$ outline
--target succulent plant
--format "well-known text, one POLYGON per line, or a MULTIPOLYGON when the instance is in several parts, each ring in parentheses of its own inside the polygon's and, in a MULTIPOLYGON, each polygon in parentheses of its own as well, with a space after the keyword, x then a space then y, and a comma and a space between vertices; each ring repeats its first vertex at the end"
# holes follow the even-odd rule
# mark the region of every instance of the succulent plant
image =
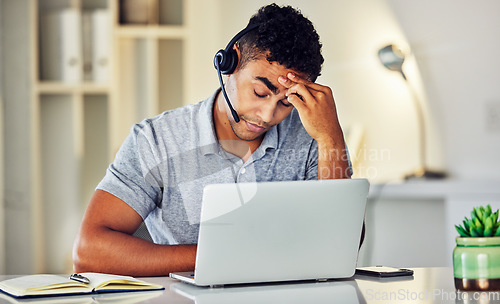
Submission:
POLYGON ((473 208, 471 212, 471 217, 469 220, 466 216, 463 221, 463 225, 454 225, 457 231, 461 237, 487 237, 500 236, 500 221, 498 221, 499 217, 499 209, 494 214, 489 204, 485 207, 482 206, 473 208))

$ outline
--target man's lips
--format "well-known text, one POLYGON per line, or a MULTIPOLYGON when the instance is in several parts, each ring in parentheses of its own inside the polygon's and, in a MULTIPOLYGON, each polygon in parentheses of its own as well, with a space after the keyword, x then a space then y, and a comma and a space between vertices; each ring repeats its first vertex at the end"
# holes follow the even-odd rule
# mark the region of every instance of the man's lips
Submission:
POLYGON ((253 124, 247 121, 245 121, 246 124, 248 129, 252 132, 254 132, 258 133, 263 131, 266 129, 263 127, 261 127, 255 124, 253 124))

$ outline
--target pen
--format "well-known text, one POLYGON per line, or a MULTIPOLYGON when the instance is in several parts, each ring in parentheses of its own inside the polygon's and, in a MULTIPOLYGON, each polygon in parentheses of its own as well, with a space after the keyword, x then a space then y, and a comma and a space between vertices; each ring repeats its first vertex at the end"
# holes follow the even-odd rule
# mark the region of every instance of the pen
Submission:
POLYGON ((90 280, 87 278, 77 273, 73 273, 69 278, 72 280, 83 283, 88 284, 90 283, 90 280))

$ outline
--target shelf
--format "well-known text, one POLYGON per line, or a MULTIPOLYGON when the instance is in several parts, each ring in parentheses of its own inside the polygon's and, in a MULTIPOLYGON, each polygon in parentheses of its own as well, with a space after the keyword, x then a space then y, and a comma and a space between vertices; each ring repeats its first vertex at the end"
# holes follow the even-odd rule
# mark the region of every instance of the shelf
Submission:
POLYGON ((115 32, 118 37, 125 38, 150 38, 173 39, 183 39, 185 36, 185 31, 184 27, 180 26, 168 25, 121 25, 115 29, 115 32))
POLYGON ((37 272, 64 273, 71 270, 71 248, 78 224, 62 230, 60 222, 77 224, 97 185, 104 176, 107 168, 134 123, 184 104, 186 81, 186 51, 189 33, 185 8, 189 6, 189 0, 30 0, 30 31, 31 59, 26 63, 31 65, 30 84, 31 132, 25 137, 30 139, 32 149, 29 156, 33 163, 33 210, 39 210, 32 225, 33 239, 40 240, 34 249, 37 259, 34 263, 37 272), (142 6, 148 2, 155 8, 146 23, 133 22, 138 12, 129 6, 142 6), (124 4, 129 5, 128 10, 121 12, 124 4))
POLYGON ((39 82, 35 88, 39 94, 71 94, 75 93, 92 94, 105 94, 109 93, 110 89, 108 85, 104 84, 99 84, 87 82, 74 84, 69 84, 58 82, 53 82, 46 81, 42 82, 39 82))

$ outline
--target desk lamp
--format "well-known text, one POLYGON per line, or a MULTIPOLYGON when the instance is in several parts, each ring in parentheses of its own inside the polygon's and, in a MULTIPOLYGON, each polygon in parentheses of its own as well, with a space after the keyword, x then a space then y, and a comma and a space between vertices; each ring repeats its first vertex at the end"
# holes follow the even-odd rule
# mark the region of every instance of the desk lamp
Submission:
POLYGON ((418 168, 412 173, 405 175, 405 180, 414 179, 437 179, 446 177, 445 173, 428 170, 426 166, 426 134, 425 125, 422 108, 417 96, 409 83, 408 83, 407 78, 402 68, 405 60, 405 55, 401 49, 391 44, 381 48, 378 52, 378 56, 382 64, 388 69, 392 71, 396 71, 400 73, 408 87, 410 92, 411 92, 416 111, 418 128, 419 128, 419 146, 420 150, 419 153, 420 163, 418 168))

